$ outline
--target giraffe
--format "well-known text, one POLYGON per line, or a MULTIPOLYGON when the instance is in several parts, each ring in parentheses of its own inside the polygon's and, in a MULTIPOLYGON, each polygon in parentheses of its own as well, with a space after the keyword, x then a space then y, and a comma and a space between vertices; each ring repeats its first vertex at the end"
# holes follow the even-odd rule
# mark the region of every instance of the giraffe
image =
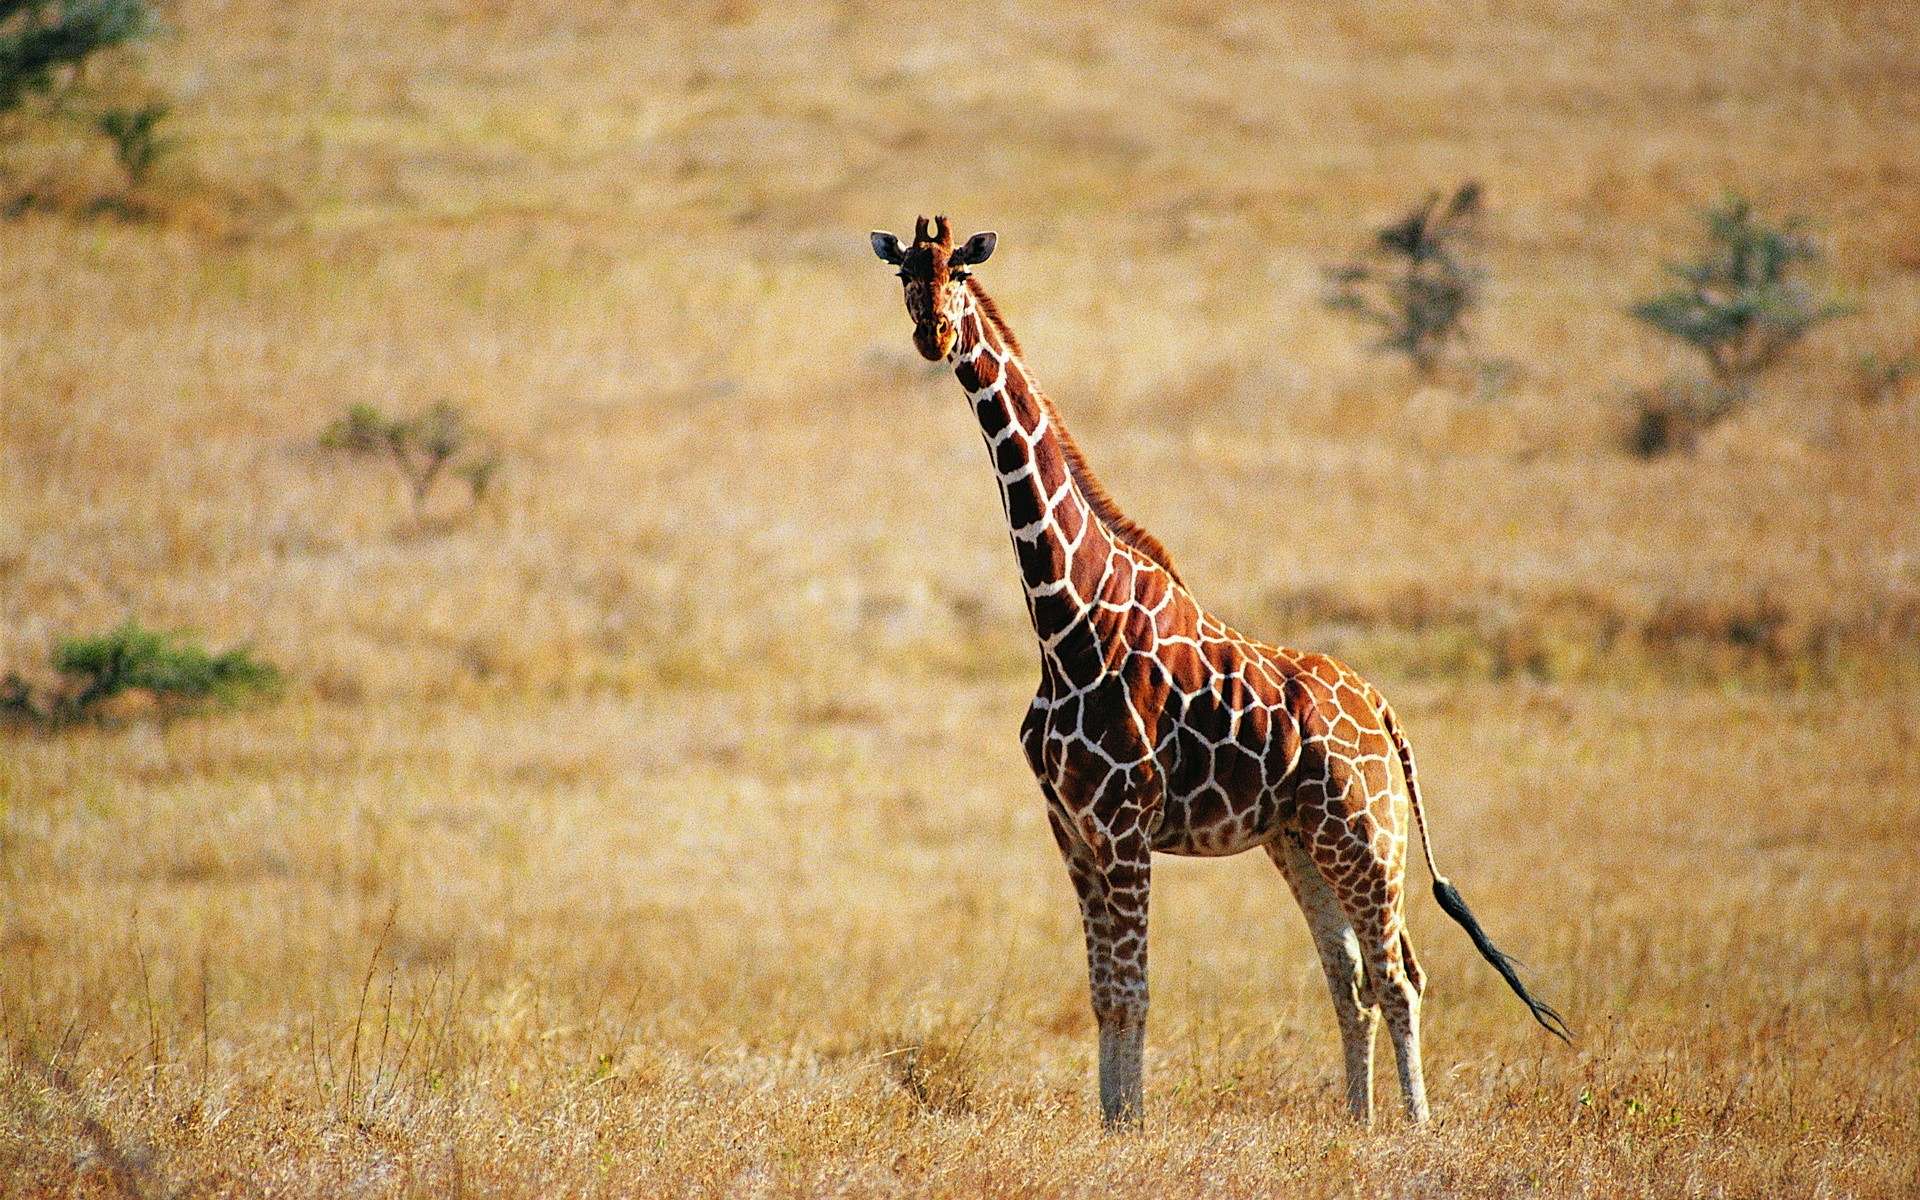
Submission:
POLYGON ((1343 1045, 1349 1109, 1364 1124, 1372 1121, 1373 1048, 1382 1013, 1393 1043, 1406 1115, 1415 1124, 1429 1117, 1418 1037, 1424 979, 1402 920, 1408 810, 1419 832, 1436 899, 1549 1033, 1570 1040, 1560 1014, 1533 996, 1433 861, 1410 746, 1383 694, 1337 659, 1249 640, 1198 604, 1158 539, 1124 515, 1089 467, 1051 400, 1035 384, 1006 320, 969 270, 992 255, 997 235, 980 232, 955 248, 947 217, 919 218, 911 245, 881 230, 870 234, 875 255, 898 268, 919 354, 951 364, 980 425, 996 478, 1041 656, 1041 680, 1019 734, 1081 909, 1096 1024, 1101 1112, 1106 1127, 1135 1127, 1142 1121, 1142 1062, 1147 1006, 1147 925, 1152 853, 1220 857, 1262 847, 1280 871, 1305 914, 1332 997, 1343 1045))

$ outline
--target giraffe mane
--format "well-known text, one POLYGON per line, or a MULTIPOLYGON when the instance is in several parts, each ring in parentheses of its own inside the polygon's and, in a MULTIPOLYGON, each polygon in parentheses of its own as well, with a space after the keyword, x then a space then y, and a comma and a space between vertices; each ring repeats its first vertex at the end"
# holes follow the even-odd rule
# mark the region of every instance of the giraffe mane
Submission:
POLYGON ((1043 408, 1059 437, 1070 475, 1094 514, 1114 537, 1131 547, 1165 570, 1175 583, 1185 586, 1169 552, 1159 539, 1125 514, 1089 465, 1077 442, 1060 417, 1057 407, 1025 370, 1024 355, 1015 336, 995 303, 976 280, 969 278, 965 283, 980 313, 1022 366, 1028 388, 1043 408))

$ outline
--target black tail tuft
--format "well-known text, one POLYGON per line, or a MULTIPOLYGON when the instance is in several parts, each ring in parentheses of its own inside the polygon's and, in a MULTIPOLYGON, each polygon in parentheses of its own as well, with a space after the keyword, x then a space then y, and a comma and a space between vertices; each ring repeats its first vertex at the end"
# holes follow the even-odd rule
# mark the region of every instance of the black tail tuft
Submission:
POLYGON ((1527 1006, 1538 1023, 1549 1032, 1570 1045, 1571 1039, 1567 1026, 1558 1012, 1533 996, 1519 978, 1513 960, 1493 944, 1465 903, 1457 889, 1446 879, 1435 877, 1433 887, 1435 899, 1445 912, 1464 928, 1480 953, 1503 977, 1512 989, 1527 1006))

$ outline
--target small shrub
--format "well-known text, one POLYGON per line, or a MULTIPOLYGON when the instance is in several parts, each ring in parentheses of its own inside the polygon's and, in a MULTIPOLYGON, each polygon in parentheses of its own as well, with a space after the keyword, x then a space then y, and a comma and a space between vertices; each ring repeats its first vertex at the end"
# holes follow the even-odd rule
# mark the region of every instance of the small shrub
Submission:
POLYGON ((1480 299, 1485 272, 1466 259, 1482 204, 1480 184, 1470 181, 1458 187, 1443 206, 1441 193, 1435 192, 1400 219, 1376 231, 1372 247, 1362 259, 1326 269, 1326 306, 1381 328, 1383 334, 1374 349, 1404 354, 1423 376, 1435 371, 1448 344, 1467 341, 1466 321, 1480 299))
POLYGON ((1804 235, 1805 220, 1793 217, 1776 226, 1764 222, 1747 199, 1732 194, 1704 213, 1705 240, 1694 260, 1669 264, 1668 270, 1682 281, 1680 286, 1635 305, 1630 311, 1637 319, 1699 351, 1713 380, 1743 401, 1756 378, 1777 362, 1812 329, 1853 311, 1849 306, 1817 297, 1812 287, 1797 275, 1799 267, 1819 261, 1817 247, 1804 235))
POLYGON ((468 484, 470 499, 475 505, 484 498, 502 462, 496 452, 483 448, 463 413, 449 403, 441 402, 410 418, 391 418, 371 404, 355 404, 322 431, 320 445, 357 454, 384 454, 396 465, 409 486, 416 512, 423 509, 437 481, 448 471, 468 484))
POLYGON ((110 107, 95 116, 96 126, 112 141, 116 159, 126 172, 130 183, 137 186, 143 182, 160 159, 177 147, 178 139, 160 134, 158 126, 171 112, 171 106, 160 102, 150 102, 134 107, 110 107))
POLYGON ((116 629, 98 636, 59 639, 51 657, 51 667, 65 678, 65 686, 48 695, 38 695, 17 673, 0 680, 0 715, 50 726, 67 724, 96 717, 106 703, 128 692, 146 692, 159 704, 180 708, 203 702, 229 704, 277 690, 282 679, 277 669, 240 647, 215 654, 179 635, 147 629, 131 618, 116 629))
POLYGON ((1913 378, 1920 377, 1920 349, 1895 356, 1884 355, 1877 351, 1866 351, 1857 358, 1855 365, 1858 392, 1863 403, 1874 405, 1885 403, 1899 397, 1913 378))

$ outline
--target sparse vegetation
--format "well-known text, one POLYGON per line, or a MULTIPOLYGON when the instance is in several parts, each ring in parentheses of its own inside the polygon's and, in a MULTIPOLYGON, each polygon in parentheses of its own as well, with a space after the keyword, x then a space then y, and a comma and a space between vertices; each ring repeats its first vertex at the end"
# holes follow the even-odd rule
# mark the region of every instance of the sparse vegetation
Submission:
POLYGON ((498 453, 484 447, 463 412, 446 402, 440 402, 409 418, 389 417, 373 404, 354 404, 321 433, 321 446, 363 455, 383 455, 393 463, 407 483, 416 512, 423 510, 437 482, 449 473, 466 483, 470 500, 476 504, 484 499, 501 464, 498 453))
POLYGON ((888 1075, 911 1100, 926 1113, 954 1116, 975 1111, 979 1090, 978 1037, 991 1012, 985 1010, 963 1025, 950 1021, 928 1031, 925 1035, 888 1046, 876 1055, 888 1075))
POLYGON ((1403 354, 1423 376, 1433 374, 1448 346, 1466 343, 1468 318, 1479 302, 1485 271, 1468 260, 1471 238, 1483 205, 1480 184, 1470 181, 1459 186, 1443 204, 1442 194, 1436 191, 1402 217, 1376 231, 1370 252, 1365 258, 1327 269, 1327 306, 1378 327, 1383 333, 1375 349, 1403 354))
MULTIPOLYGON (((136 72, 125 60, 126 49, 151 37, 160 28, 152 7, 142 0, 0 0, 0 142, 19 140, 34 123, 57 129, 83 128, 106 137, 130 187, 139 188, 163 158, 176 149, 180 140, 161 131, 172 105, 151 97, 135 102, 115 101, 129 91, 152 92, 149 85, 135 83, 136 72), (93 83, 105 62, 113 63, 113 83, 103 87, 93 83)), ((126 195, 94 200, 89 210, 133 213, 139 209, 126 195)), ((34 196, 13 197, 7 209, 15 213, 33 205, 34 196)))
POLYGON ((233 703, 277 689, 280 672, 241 647, 214 654, 179 634, 147 629, 131 618, 106 634, 59 639, 49 665, 65 680, 60 687, 39 695, 18 672, 0 679, 0 717, 52 727, 94 719, 115 699, 131 692, 143 693, 162 710, 176 712, 199 703, 233 703))

